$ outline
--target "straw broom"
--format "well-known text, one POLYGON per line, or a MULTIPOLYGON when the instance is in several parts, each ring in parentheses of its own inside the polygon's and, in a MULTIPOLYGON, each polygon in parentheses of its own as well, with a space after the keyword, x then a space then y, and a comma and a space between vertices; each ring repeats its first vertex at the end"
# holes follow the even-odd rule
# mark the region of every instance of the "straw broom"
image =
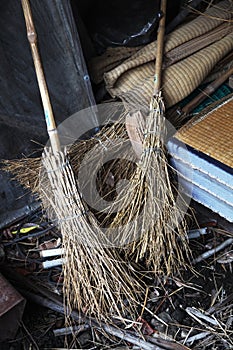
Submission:
MULTIPOLYGON (((161 4, 164 15, 160 22, 158 33, 156 62, 154 92, 147 117, 143 119, 142 114, 148 113, 140 107, 134 105, 134 109, 139 111, 133 115, 138 123, 137 127, 140 135, 139 148, 136 152, 140 159, 136 165, 129 164, 125 169, 125 163, 119 164, 116 171, 114 163, 106 172, 113 172, 116 176, 124 174, 126 175, 118 178, 127 178, 131 184, 127 193, 121 193, 121 209, 110 220, 110 230, 106 232, 105 238, 111 235, 111 229, 114 228, 115 239, 127 258, 133 259, 137 262, 142 259, 146 259, 146 264, 156 272, 163 272, 170 273, 185 265, 184 251, 188 253, 188 249, 185 234, 185 222, 179 220, 183 214, 176 204, 176 190, 170 180, 169 167, 167 160, 164 142, 166 135, 165 110, 161 92, 161 72, 164 30, 165 24, 166 5, 163 0, 161 4)), ((122 142, 122 137, 126 132, 120 122, 120 127, 115 126, 101 129, 96 138, 80 142, 69 150, 69 158, 75 173, 79 172, 79 166, 82 162, 82 156, 95 146, 101 140, 110 139, 107 147, 111 149, 112 145, 111 140, 122 142)), ((7 163, 8 169, 13 172, 23 185, 29 185, 31 190, 38 191, 39 180, 34 185, 30 178, 29 172, 34 179, 40 168, 40 159, 24 159, 20 161, 7 163), (24 172, 25 166, 29 167, 30 171, 24 172)), ((109 220, 111 213, 110 205, 110 215, 105 215, 103 221, 109 220)), ((46 190, 48 181, 45 176, 44 184, 46 190)), ((89 213, 91 219, 96 226, 95 218, 89 213)), ((126 117, 126 128, 132 141, 127 125, 126 117)), ((99 151, 90 154, 95 154, 99 157, 99 151)), ((104 163, 100 158, 98 164, 104 163)), ((132 142, 134 150, 134 142, 132 142)))
POLYGON ((177 237, 181 238, 184 245, 188 242, 185 238, 185 231, 182 227, 183 223, 180 224, 181 214, 180 209, 177 207, 174 189, 170 179, 169 170, 165 146, 166 129, 165 116, 165 108, 161 92, 162 82, 162 68, 165 26, 167 0, 161 0, 161 10, 163 16, 159 24, 157 42, 157 53, 155 65, 154 86, 154 90, 150 105, 150 111, 145 123, 145 129, 142 155, 140 161, 140 172, 143 179, 147 178, 148 197, 144 207, 149 209, 150 220, 153 223, 143 235, 140 243, 137 248, 139 258, 146 256, 148 264, 152 264, 155 273, 164 271, 168 274, 173 273, 178 267, 186 265, 184 263, 182 251, 177 241, 177 237))
POLYGON ((144 259, 148 267, 152 268, 155 273, 164 273, 168 274, 173 273, 178 270, 180 266, 185 266, 185 260, 184 253, 188 253, 187 242, 185 232, 185 223, 182 219, 182 211, 176 204, 176 191, 170 179, 170 168, 166 157, 165 140, 166 135, 165 108, 161 92, 162 64, 166 11, 166 0, 161 0, 161 10, 163 16, 159 24, 157 42, 157 51, 154 80, 154 89, 152 99, 151 98, 149 113, 144 121, 142 114, 146 111, 133 112, 134 124, 136 119, 139 138, 131 141, 138 143, 137 147, 133 146, 137 154, 141 153, 140 158, 135 172, 131 179, 131 188, 125 196, 123 207, 127 207, 127 210, 120 212, 111 225, 114 227, 120 227, 122 235, 124 240, 130 242, 125 248, 126 254, 132 257, 137 261, 144 259), (179 244, 177 238, 179 238, 179 244))
MULTIPOLYGON (((131 165, 125 170, 125 164, 118 166, 118 173, 126 172, 126 176, 131 182, 131 187, 127 193, 121 195, 122 209, 114 217, 110 226, 110 233, 113 227, 119 247, 123 247, 127 257, 134 258, 137 262, 145 257, 147 266, 153 267, 154 272, 164 271, 168 273, 172 272, 185 264, 183 252, 188 252, 184 231, 185 223, 179 221, 182 213, 175 203, 176 193, 170 180, 169 171, 164 144, 166 133, 164 114, 165 113, 163 101, 161 94, 161 68, 166 4, 162 3, 164 16, 161 20, 158 33, 158 53, 156 63, 154 94, 150 106, 150 111, 145 122, 140 116, 138 125, 142 139, 142 150, 139 161, 136 167, 131 165), (176 238, 181 242, 178 244, 176 238)), ((24 185, 28 184, 31 189, 37 191, 39 182, 34 186, 28 174, 36 175, 40 166, 40 159, 24 159, 21 161, 11 162, 6 165, 24 185), (31 170, 24 174, 25 163, 31 170)), ((76 174, 79 167, 81 155, 93 147, 93 139, 75 145, 69 150, 70 161, 76 174)), ((118 133, 115 127, 109 129, 103 128, 96 139, 104 139, 109 138, 111 148, 111 139, 119 134, 120 143, 122 139, 122 124, 118 133)), ((90 212, 88 220, 96 225, 95 219, 90 212)), ((47 187, 45 176, 45 189, 47 187)), ((85 213, 86 208, 81 211, 85 213)), ((105 238, 108 237, 108 231, 105 238)))
POLYGON ((60 227, 63 239, 64 255, 64 301, 67 318, 73 308, 88 316, 92 315, 98 319, 110 319, 115 316, 120 317, 130 315, 125 312, 133 313, 136 299, 136 291, 141 290, 139 284, 132 274, 127 270, 126 266, 115 251, 106 248, 102 245, 106 240, 93 215, 87 211, 77 187, 75 176, 67 155, 61 148, 44 75, 37 46, 37 37, 33 22, 29 1, 21 0, 27 29, 27 34, 30 44, 43 106, 51 148, 45 149, 42 158, 42 180, 40 184, 40 191, 47 209, 51 209, 55 214, 60 227), (43 185, 43 177, 48 177, 50 188, 43 185), (124 297, 130 306, 126 307, 124 297))

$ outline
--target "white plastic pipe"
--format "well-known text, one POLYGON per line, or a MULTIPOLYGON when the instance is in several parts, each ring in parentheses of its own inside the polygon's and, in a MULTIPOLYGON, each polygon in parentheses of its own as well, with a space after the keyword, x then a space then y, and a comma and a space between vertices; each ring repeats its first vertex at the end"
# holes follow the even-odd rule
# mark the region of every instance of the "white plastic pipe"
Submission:
POLYGON ((42 265, 44 269, 48 269, 54 267, 62 265, 65 263, 65 259, 63 258, 58 258, 60 259, 51 260, 47 260, 43 262, 42 261, 42 265))
POLYGON ((40 251, 40 256, 43 257, 50 257, 54 256, 63 255, 64 253, 64 249, 62 248, 57 248, 55 249, 49 249, 40 251))

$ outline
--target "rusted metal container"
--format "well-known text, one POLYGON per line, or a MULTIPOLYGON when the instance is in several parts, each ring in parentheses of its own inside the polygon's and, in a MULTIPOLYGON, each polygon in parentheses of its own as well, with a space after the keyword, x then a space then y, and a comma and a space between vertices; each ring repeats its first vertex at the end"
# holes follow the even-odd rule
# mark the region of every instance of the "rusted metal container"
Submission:
POLYGON ((15 338, 24 310, 25 304, 26 301, 0 273, 0 342, 15 338))

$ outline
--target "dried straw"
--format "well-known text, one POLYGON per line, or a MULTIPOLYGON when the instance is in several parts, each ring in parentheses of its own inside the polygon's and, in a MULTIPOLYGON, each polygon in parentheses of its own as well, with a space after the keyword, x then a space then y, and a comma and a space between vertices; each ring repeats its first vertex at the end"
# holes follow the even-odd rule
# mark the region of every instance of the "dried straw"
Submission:
MULTIPOLYGON (((43 165, 39 159, 25 159, 15 162, 7 162, 7 168, 16 175, 20 182, 29 187, 34 191, 40 191, 40 197, 47 206, 52 207, 61 224, 65 244, 73 249, 67 249, 67 287, 71 283, 78 294, 78 299, 71 293, 68 299, 73 300, 72 305, 92 313, 101 295, 107 295, 107 301, 103 300, 99 310, 99 314, 104 307, 104 315, 112 304, 116 306, 111 299, 120 300, 120 296, 124 294, 133 295, 129 289, 131 277, 127 278, 127 282, 122 285, 120 277, 126 274, 124 264, 115 251, 103 249, 104 262, 100 257, 101 266, 96 274, 100 279, 91 281, 87 279, 91 270, 96 271, 97 266, 92 266, 91 254, 94 250, 92 244, 96 245, 96 256, 93 256, 93 262, 97 259, 103 245, 117 246, 129 258, 137 262, 142 259, 146 260, 147 266, 152 267, 155 273, 165 272, 172 273, 185 264, 183 250, 188 251, 187 245, 185 244, 184 223, 180 223, 180 212, 176 205, 176 191, 171 182, 164 144, 165 131, 164 106, 160 92, 151 102, 150 111, 145 124, 140 126, 143 137, 143 150, 140 161, 137 165, 120 161, 113 161, 104 172, 100 180, 99 187, 105 197, 114 198, 113 190, 104 191, 104 180, 111 171, 116 179, 127 178, 130 182, 129 188, 120 192, 120 210, 113 214, 111 202, 108 209, 103 213, 97 213, 85 203, 78 193, 74 174, 78 175, 79 169, 85 155, 90 153, 92 157, 85 162, 97 161, 100 165, 104 163, 104 148, 112 149, 113 139, 115 145, 120 144, 128 139, 123 123, 104 128, 92 139, 78 142, 69 149, 69 165, 57 165, 58 173, 54 172, 54 182, 50 183, 47 175, 54 164, 48 165, 46 160, 45 172, 42 171, 43 165), (102 284, 105 268, 109 271, 114 264, 116 280, 111 281, 107 278, 106 284, 102 284), (103 140, 109 140, 108 144, 104 143, 102 156, 99 152, 88 152, 101 144, 103 140), (83 272, 84 261, 79 257, 86 255, 89 268, 83 272), (72 203, 78 203, 79 207, 75 209, 65 202, 72 199, 72 203), (61 194, 58 190, 62 183, 65 199, 61 201, 61 194), (75 172, 72 176, 61 172, 60 168, 75 172), (40 171, 43 182, 43 187, 36 177, 40 171), (84 281, 79 274, 80 272, 84 277, 86 287, 81 287, 80 281, 84 281), (113 263, 115 253, 115 259, 121 267, 119 268, 113 263), (74 239, 82 243, 81 247, 74 243, 74 239), (92 291, 91 286, 95 285, 97 295, 92 291), (53 194, 47 192, 52 184, 53 194), (92 304, 93 292, 97 301, 92 304), (99 227, 105 227, 105 236, 99 227), (113 289, 120 292, 113 296, 113 289), (99 239, 93 243, 93 236, 99 239), (24 173, 27 166, 28 172, 24 173), (67 190, 67 185, 72 186, 67 190), (69 235, 65 230, 66 225, 69 235), (93 155, 99 159, 93 159, 93 155), (181 243, 177 243, 177 237, 181 243), (111 236, 113 231, 115 236, 111 236), (72 223, 74 227, 70 227, 72 223)), ((86 179, 86 186, 92 188, 91 179, 86 179)), ((133 282, 135 289, 140 290, 138 283, 133 282)), ((119 309, 114 309, 115 314, 119 313, 119 309)), ((126 115, 122 115, 123 121, 126 115)), ((134 289, 134 295, 138 294, 134 289)))
MULTIPOLYGON (((138 166, 131 180, 131 187, 124 197, 124 205, 128 209, 119 213, 114 220, 112 226, 117 227, 121 227, 121 232, 125 240, 130 243, 126 248, 127 254, 134 257, 136 261, 145 258, 147 266, 152 267, 156 274, 163 272, 167 274, 173 273, 181 266, 185 266, 185 261, 183 250, 188 253, 187 241, 185 235, 185 222, 180 222, 182 213, 176 204, 176 195, 170 179, 169 170, 164 143, 166 132, 166 128, 164 114, 165 110, 163 101, 160 90, 161 86, 161 73, 163 49, 163 40, 165 20, 165 15, 160 22, 158 37, 157 56, 156 61, 154 93, 151 101, 149 114, 145 119, 144 128, 140 130, 140 134, 144 136, 142 147, 142 152, 138 166), (181 245, 178 244, 177 237, 181 240, 181 245)), ((161 4, 163 14, 166 10, 166 0, 162 0, 161 4)))
POLYGON ((131 315, 136 312, 135 308, 136 304, 136 292, 142 291, 140 284, 136 280, 132 272, 131 275, 125 264, 115 249, 114 251, 106 247, 106 238, 98 225, 94 216, 83 203, 79 192, 74 174, 70 164, 64 154, 60 153, 58 157, 47 151, 43 157, 43 162, 52 185, 52 196, 47 187, 44 188, 44 195, 58 218, 63 239, 64 255, 65 263, 63 268, 64 272, 64 294, 67 298, 66 303, 69 312, 75 309, 88 316, 95 316, 98 320, 103 319, 110 320, 115 317, 125 317, 131 315), (125 297, 127 300, 128 308, 125 302, 125 297))
POLYGON ((97 221, 83 201, 78 188, 74 172, 67 152, 61 149, 46 83, 41 64, 36 41, 36 34, 32 18, 29 1, 22 0, 22 4, 27 28, 28 38, 30 43, 45 114, 51 145, 51 149, 46 148, 41 159, 23 160, 16 165, 17 177, 27 185, 32 187, 34 191, 39 189, 39 195, 46 209, 54 214, 62 232, 65 265, 63 265, 64 281, 64 300, 67 319, 74 308, 88 316, 93 316, 99 320, 107 320, 111 321, 114 316, 125 318, 136 313, 137 299, 137 293, 142 292, 142 288, 134 275, 119 256, 117 251, 109 248, 108 239, 98 225, 97 221), (32 177, 28 182, 24 174, 26 170, 32 177))

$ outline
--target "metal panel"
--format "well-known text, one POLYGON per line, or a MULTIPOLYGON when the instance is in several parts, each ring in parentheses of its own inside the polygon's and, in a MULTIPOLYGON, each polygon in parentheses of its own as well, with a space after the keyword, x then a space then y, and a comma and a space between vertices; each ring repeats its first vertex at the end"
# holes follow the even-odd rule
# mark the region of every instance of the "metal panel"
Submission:
POLYGON ((0 333, 0 342, 3 341, 14 338, 18 329, 23 313, 25 305, 25 300, 12 286, 0 273, 0 333))

